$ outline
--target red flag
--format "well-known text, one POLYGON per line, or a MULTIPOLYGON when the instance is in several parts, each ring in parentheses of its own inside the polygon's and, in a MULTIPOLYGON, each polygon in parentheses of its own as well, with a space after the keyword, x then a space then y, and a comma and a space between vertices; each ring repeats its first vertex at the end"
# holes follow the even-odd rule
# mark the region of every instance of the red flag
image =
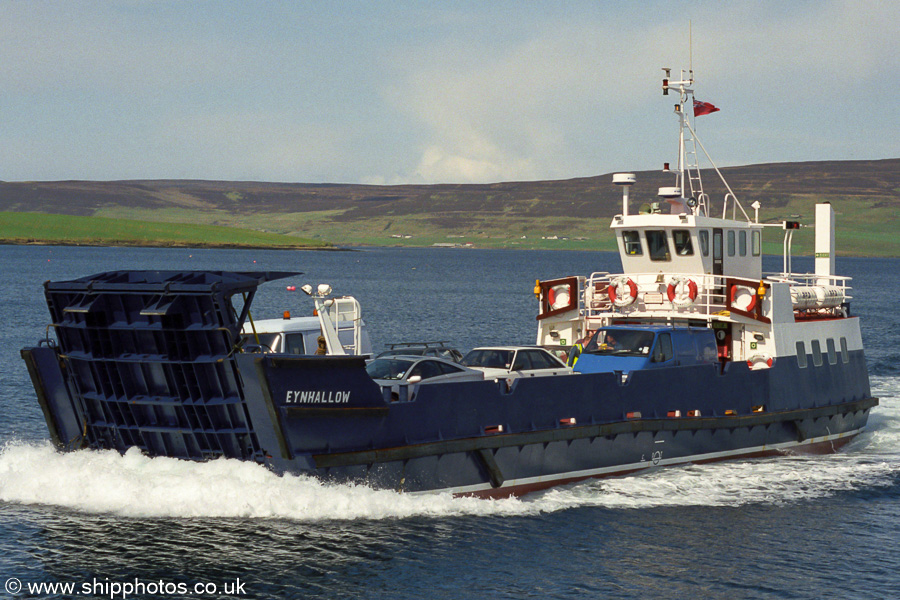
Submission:
POLYGON ((708 114, 721 110, 715 106, 711 103, 698 101, 695 99, 693 102, 693 109, 695 117, 708 114))

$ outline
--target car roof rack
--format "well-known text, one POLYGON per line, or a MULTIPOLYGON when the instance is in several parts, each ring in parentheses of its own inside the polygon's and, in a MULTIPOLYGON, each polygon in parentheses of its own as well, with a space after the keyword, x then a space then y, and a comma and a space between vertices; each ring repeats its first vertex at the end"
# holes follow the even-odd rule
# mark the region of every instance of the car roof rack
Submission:
POLYGON ((431 348, 431 347, 440 348, 446 347, 446 344, 451 343, 448 341, 431 341, 427 342, 413 342, 391 343, 386 345, 391 349, 415 347, 420 346, 431 348))

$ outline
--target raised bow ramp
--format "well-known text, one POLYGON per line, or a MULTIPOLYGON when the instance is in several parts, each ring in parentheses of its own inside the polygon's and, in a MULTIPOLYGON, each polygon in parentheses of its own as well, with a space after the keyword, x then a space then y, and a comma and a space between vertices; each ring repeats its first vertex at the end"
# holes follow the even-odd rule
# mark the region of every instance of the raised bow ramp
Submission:
POLYGON ((136 447, 148 454, 202 460, 221 456, 262 462, 262 456, 251 423, 234 356, 256 289, 261 283, 298 274, 291 272, 161 271, 111 271, 68 281, 45 283, 45 294, 58 346, 49 339, 22 350, 54 443, 63 450, 86 447, 120 450, 136 447))

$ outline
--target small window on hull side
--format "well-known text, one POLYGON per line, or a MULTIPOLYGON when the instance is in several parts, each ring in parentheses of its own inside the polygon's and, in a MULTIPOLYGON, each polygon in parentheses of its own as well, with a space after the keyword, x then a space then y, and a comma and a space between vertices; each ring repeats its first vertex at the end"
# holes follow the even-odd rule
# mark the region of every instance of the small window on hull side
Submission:
POLYGON ((808 363, 807 360, 807 356, 804 342, 798 341, 796 344, 796 350, 797 360, 799 368, 806 368, 808 363))
POLYGON ((735 231, 729 230, 727 233, 727 252, 729 257, 735 256, 736 250, 736 246, 735 231))
POLYGON ((759 231, 752 231, 752 256, 759 256, 761 253, 761 235, 759 231))
POLYGON ((842 362, 846 364, 849 362, 849 356, 847 340, 844 336, 840 338, 841 356, 842 362))
POLYGON ((747 256, 747 231, 739 231, 739 252, 740 256, 747 256))
POLYGON ((837 359, 834 340, 830 338, 826 340, 826 342, 828 361, 831 365, 837 364, 837 359))
POLYGON ((709 255, 709 230, 699 230, 699 239, 702 255, 705 257, 709 255))
POLYGON ((639 233, 636 231, 623 231, 622 237, 624 246, 625 254, 631 256, 638 256, 642 255, 642 250, 639 233))
POLYGON ((813 360, 813 364, 817 367, 823 365, 823 359, 819 341, 814 339, 811 343, 812 348, 813 360))

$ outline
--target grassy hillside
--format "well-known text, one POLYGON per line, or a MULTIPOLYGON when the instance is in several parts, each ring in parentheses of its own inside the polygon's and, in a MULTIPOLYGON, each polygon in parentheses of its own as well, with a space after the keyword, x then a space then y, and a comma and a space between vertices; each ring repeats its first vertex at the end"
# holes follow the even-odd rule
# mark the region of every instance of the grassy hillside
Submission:
MULTIPOLYGON (((198 181, 176 180, 97 182, 84 181, 0 183, 0 209, 171 223, 214 225, 299 237, 336 244, 417 245, 470 242, 481 247, 613 249, 608 227, 612 216, 621 211, 621 190, 611 184, 611 175, 566 180, 467 185, 415 185, 389 186, 198 181)), ((769 164, 722 169, 728 182, 748 212, 753 201, 761 202, 760 221, 774 223, 788 219, 812 225, 815 202, 828 200, 834 205, 838 221, 837 245, 839 253, 876 256, 900 256, 900 240, 895 233, 900 229, 900 159, 769 164)), ((645 202, 655 201, 658 187, 674 185, 672 173, 637 172, 637 182, 632 191, 632 211, 645 202)), ((714 172, 703 171, 704 183, 714 207, 720 207, 725 191, 714 172)), ((782 231, 772 227, 765 232, 765 252, 780 253, 782 231)), ((811 252, 813 233, 807 228, 795 235, 795 253, 811 252)))
POLYGON ((321 242, 250 230, 219 226, 180 223, 177 227, 167 223, 108 218, 21 212, 0 212, 0 240, 6 243, 50 243, 80 245, 190 246, 299 248, 325 246, 321 242))

